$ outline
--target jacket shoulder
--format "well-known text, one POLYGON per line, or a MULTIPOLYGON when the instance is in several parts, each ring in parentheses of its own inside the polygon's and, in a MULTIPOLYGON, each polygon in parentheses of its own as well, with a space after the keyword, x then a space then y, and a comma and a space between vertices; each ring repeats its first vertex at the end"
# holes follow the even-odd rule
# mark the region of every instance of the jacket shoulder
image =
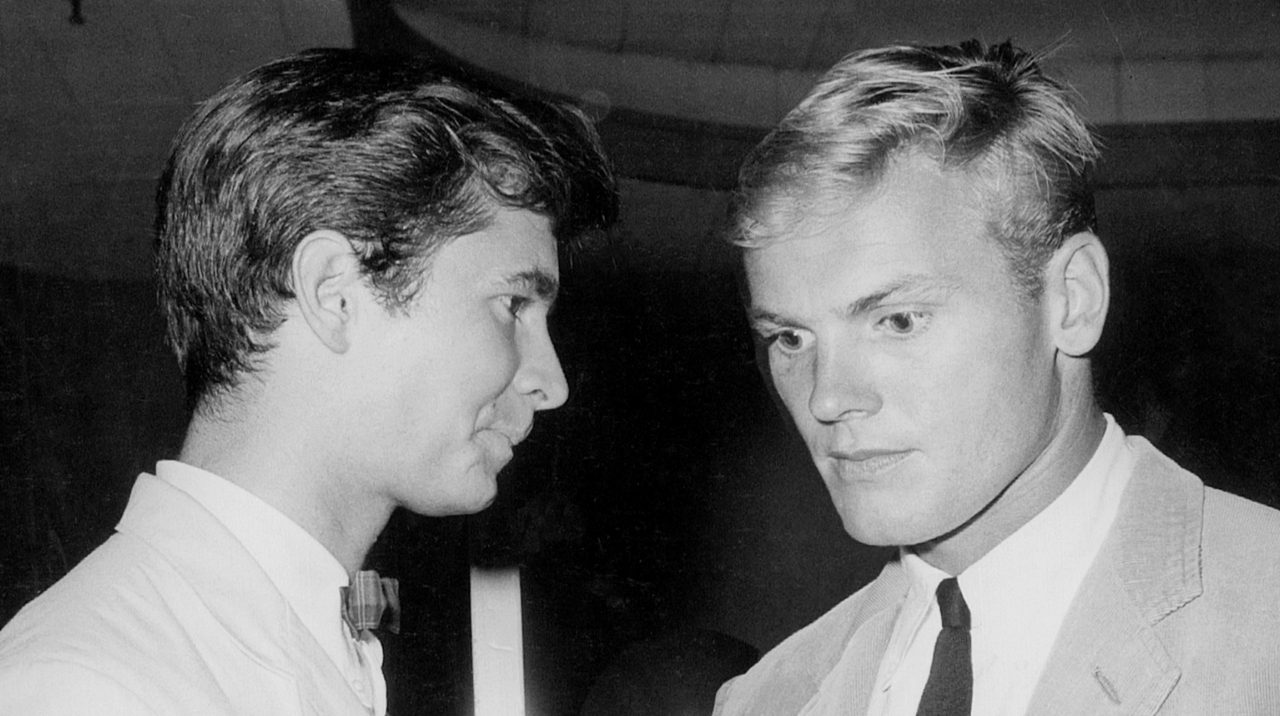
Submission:
POLYGON ((169 647, 191 648, 174 613, 175 601, 187 587, 164 561, 156 557, 143 543, 118 533, 107 540, 48 590, 26 605, 0 632, 0 671, 25 662, 83 664, 110 677, 115 665, 137 674, 152 666, 162 667, 167 660, 157 648, 169 641, 169 647))
POLYGON ((1272 560, 1276 556, 1274 550, 1280 546, 1280 510, 1212 487, 1205 487, 1205 524, 1206 536, 1231 535, 1250 535, 1253 539, 1239 546, 1261 557, 1269 550, 1272 560))
POLYGON ((1164 647, 1181 669, 1181 677, 1167 704, 1168 713, 1280 713, 1280 601, 1274 597, 1280 590, 1280 511, 1213 488, 1206 488, 1199 555, 1200 596, 1155 625, 1164 647))
MULTIPOLYGON (((146 545, 128 535, 115 534, 45 592, 22 609, 0 632, 0 713, 44 714, 80 712, 78 707, 90 696, 100 707, 94 713, 248 713, 233 706, 235 700, 246 701, 222 676, 228 665, 245 659, 235 655, 236 646, 194 591, 169 564, 146 545), (84 689, 67 690, 67 684, 84 684, 84 689)), ((245 694, 296 692, 292 683, 280 684, 276 675, 265 669, 243 670, 245 694)))
POLYGON ((1255 603, 1257 608, 1238 613, 1237 618, 1244 617, 1251 611, 1262 610, 1261 618, 1268 622, 1273 630, 1280 630, 1280 601, 1274 598, 1280 591, 1280 511, 1250 500, 1212 488, 1206 488, 1200 559, 1206 600, 1227 599, 1237 607, 1243 608, 1246 603, 1255 603))
POLYGON ((896 559, 889 563, 875 580, 838 604, 816 620, 783 641, 763 656, 752 669, 722 686, 716 698, 716 715, 769 714, 797 713, 816 693, 827 676, 842 658, 850 642, 860 630, 877 616, 886 615, 885 624, 891 625, 906 589, 907 581, 896 559))

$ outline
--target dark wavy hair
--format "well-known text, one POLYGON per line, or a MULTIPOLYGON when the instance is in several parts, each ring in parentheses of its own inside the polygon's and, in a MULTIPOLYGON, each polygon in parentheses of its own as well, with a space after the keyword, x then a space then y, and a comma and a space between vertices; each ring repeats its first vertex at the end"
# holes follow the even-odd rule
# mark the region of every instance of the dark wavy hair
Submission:
POLYGON ((485 228, 498 206, 531 210, 549 218, 558 243, 575 243, 609 227, 619 212, 616 184, 593 127, 580 111, 566 105, 506 95, 468 82, 420 59, 323 48, 272 62, 239 77, 200 106, 177 134, 157 191, 156 262, 161 307, 167 321, 168 340, 184 373, 190 403, 230 386, 255 369, 255 357, 271 348, 271 334, 283 320, 285 302, 294 296, 290 279, 291 258, 302 237, 325 228, 344 234, 358 250, 366 277, 388 307, 405 308, 419 289, 435 252, 449 241, 485 228))
POLYGON ((1007 42, 989 47, 974 39, 955 47, 897 46, 856 52, 837 63, 747 158, 733 202, 734 224, 731 240, 743 247, 760 246, 784 237, 802 221, 824 208, 846 206, 858 193, 875 184, 897 153, 914 149, 929 151, 945 168, 971 172, 977 180, 990 232, 1007 257, 1013 278, 1028 297, 1039 295, 1043 266, 1068 235, 1093 228, 1096 222, 1088 171, 1099 155, 1095 140, 1070 101, 1070 89, 1042 73, 1039 57, 1007 42))

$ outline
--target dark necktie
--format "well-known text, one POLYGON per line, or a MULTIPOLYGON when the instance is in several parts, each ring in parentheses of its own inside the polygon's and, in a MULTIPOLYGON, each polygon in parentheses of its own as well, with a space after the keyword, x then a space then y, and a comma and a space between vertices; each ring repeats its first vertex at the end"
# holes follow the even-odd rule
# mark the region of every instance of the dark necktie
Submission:
POLYGON ((970 716, 971 710, 973 679, 971 657, 970 614, 956 579, 948 577, 939 584, 936 594, 941 616, 942 628, 936 641, 930 673, 923 692, 916 716, 970 716))
POLYGON ((400 605, 398 593, 398 580, 391 578, 381 578, 375 570, 360 570, 353 574, 350 587, 342 587, 343 619, 357 636, 364 629, 373 629, 382 626, 384 615, 388 617, 386 627, 390 632, 398 634, 400 629, 400 605))

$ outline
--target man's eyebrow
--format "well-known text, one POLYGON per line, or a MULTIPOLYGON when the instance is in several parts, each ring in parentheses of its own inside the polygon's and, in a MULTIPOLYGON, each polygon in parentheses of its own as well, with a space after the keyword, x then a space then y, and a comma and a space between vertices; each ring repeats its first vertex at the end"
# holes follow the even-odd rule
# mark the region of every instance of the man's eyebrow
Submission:
POLYGON ((753 326, 765 323, 780 325, 789 322, 779 314, 757 306, 750 306, 747 310, 747 314, 748 322, 753 326))
POLYGON ((558 295, 560 286, 558 279, 546 271, 539 269, 531 269, 507 275, 503 280, 505 284, 531 292, 539 298, 548 303, 554 303, 558 295))
POLYGON ((851 317, 863 314, 878 307, 890 299, 935 298, 942 298, 958 289, 957 283, 949 279, 933 275, 921 274, 913 274, 897 278, 885 286, 850 303, 841 312, 844 316, 851 317))
MULTIPOLYGON (((847 317, 853 317, 875 309, 890 299, 907 298, 940 298, 950 294, 959 288, 958 284, 952 280, 932 275, 920 274, 899 277, 882 287, 855 300, 839 310, 840 314, 847 317)), ((785 316, 759 306, 750 306, 747 311, 748 320, 752 324, 770 323, 780 325, 786 325, 792 322, 785 316)))

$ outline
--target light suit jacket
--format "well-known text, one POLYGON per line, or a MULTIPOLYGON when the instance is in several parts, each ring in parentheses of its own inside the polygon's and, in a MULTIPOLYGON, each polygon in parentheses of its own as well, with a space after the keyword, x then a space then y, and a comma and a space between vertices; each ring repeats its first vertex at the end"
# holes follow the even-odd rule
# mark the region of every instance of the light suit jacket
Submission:
POLYGON ((0 633, 0 714, 11 716, 82 713, 109 716, 117 714, 182 714, 271 715, 368 714, 343 676, 251 556, 213 516, 183 492, 146 473, 138 478, 117 532, 54 586, 24 608, 0 633))
MULTIPOLYGON (((1026 713, 1036 716, 1203 716, 1275 716, 1280 713, 1280 512, 1206 486, 1142 439, 1129 437, 1138 457, 1116 521, 1070 608, 1026 713)), ((716 701, 716 716, 865 715, 876 676, 909 584, 904 568, 894 559, 876 580, 773 649, 752 670, 722 686, 716 701)))

